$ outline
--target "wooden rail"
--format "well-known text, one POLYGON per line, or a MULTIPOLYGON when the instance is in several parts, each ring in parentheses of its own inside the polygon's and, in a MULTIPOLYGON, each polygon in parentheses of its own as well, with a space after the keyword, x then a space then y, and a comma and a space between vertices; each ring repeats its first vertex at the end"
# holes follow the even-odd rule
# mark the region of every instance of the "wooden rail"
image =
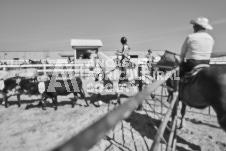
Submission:
POLYGON ((42 74, 46 75, 47 74, 51 74, 55 72, 65 73, 74 72, 74 75, 77 76, 86 76, 90 73, 92 73, 89 69, 89 64, 85 63, 81 63, 83 64, 38 64, 20 65, 0 65, 0 70, 4 70, 5 71, 13 69, 30 68, 37 68, 38 73, 42 75, 42 74))

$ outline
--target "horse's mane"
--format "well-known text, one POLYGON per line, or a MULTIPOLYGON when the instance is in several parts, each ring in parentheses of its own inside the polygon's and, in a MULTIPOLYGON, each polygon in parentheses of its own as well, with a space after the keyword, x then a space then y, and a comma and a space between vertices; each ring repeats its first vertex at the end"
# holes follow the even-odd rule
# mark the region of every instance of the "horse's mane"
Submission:
POLYGON ((178 56, 180 56, 178 54, 171 52, 167 50, 166 50, 162 57, 161 58, 159 62, 157 62, 157 65, 166 66, 170 66, 174 67, 179 65, 179 63, 177 57, 178 56))

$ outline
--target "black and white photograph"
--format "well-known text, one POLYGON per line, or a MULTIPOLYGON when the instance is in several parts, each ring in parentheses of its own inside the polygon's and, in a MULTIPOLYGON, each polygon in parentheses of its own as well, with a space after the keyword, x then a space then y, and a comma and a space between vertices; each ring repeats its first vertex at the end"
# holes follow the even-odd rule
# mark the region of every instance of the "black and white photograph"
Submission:
POLYGON ((226 1, 220 0, 121 0, 0 0, 0 151, 226 151, 226 29, 226 1))

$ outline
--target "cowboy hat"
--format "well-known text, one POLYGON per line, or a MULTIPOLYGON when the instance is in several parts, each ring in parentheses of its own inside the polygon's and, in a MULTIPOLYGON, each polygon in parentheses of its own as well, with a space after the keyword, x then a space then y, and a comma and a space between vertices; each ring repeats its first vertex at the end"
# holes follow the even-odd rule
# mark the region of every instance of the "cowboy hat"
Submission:
POLYGON ((190 23, 192 24, 196 24, 201 26, 206 29, 212 30, 214 28, 209 24, 209 20, 207 18, 203 17, 200 17, 195 20, 191 20, 190 23))

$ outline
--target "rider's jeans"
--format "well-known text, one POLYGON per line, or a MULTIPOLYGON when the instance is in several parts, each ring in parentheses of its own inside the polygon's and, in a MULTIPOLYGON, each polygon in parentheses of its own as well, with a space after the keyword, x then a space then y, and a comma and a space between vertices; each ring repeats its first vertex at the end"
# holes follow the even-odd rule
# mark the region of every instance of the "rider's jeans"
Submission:
POLYGON ((200 60, 188 59, 186 62, 182 62, 180 65, 180 77, 184 76, 184 75, 186 72, 190 72, 196 65, 203 64, 209 64, 210 60, 200 60))

